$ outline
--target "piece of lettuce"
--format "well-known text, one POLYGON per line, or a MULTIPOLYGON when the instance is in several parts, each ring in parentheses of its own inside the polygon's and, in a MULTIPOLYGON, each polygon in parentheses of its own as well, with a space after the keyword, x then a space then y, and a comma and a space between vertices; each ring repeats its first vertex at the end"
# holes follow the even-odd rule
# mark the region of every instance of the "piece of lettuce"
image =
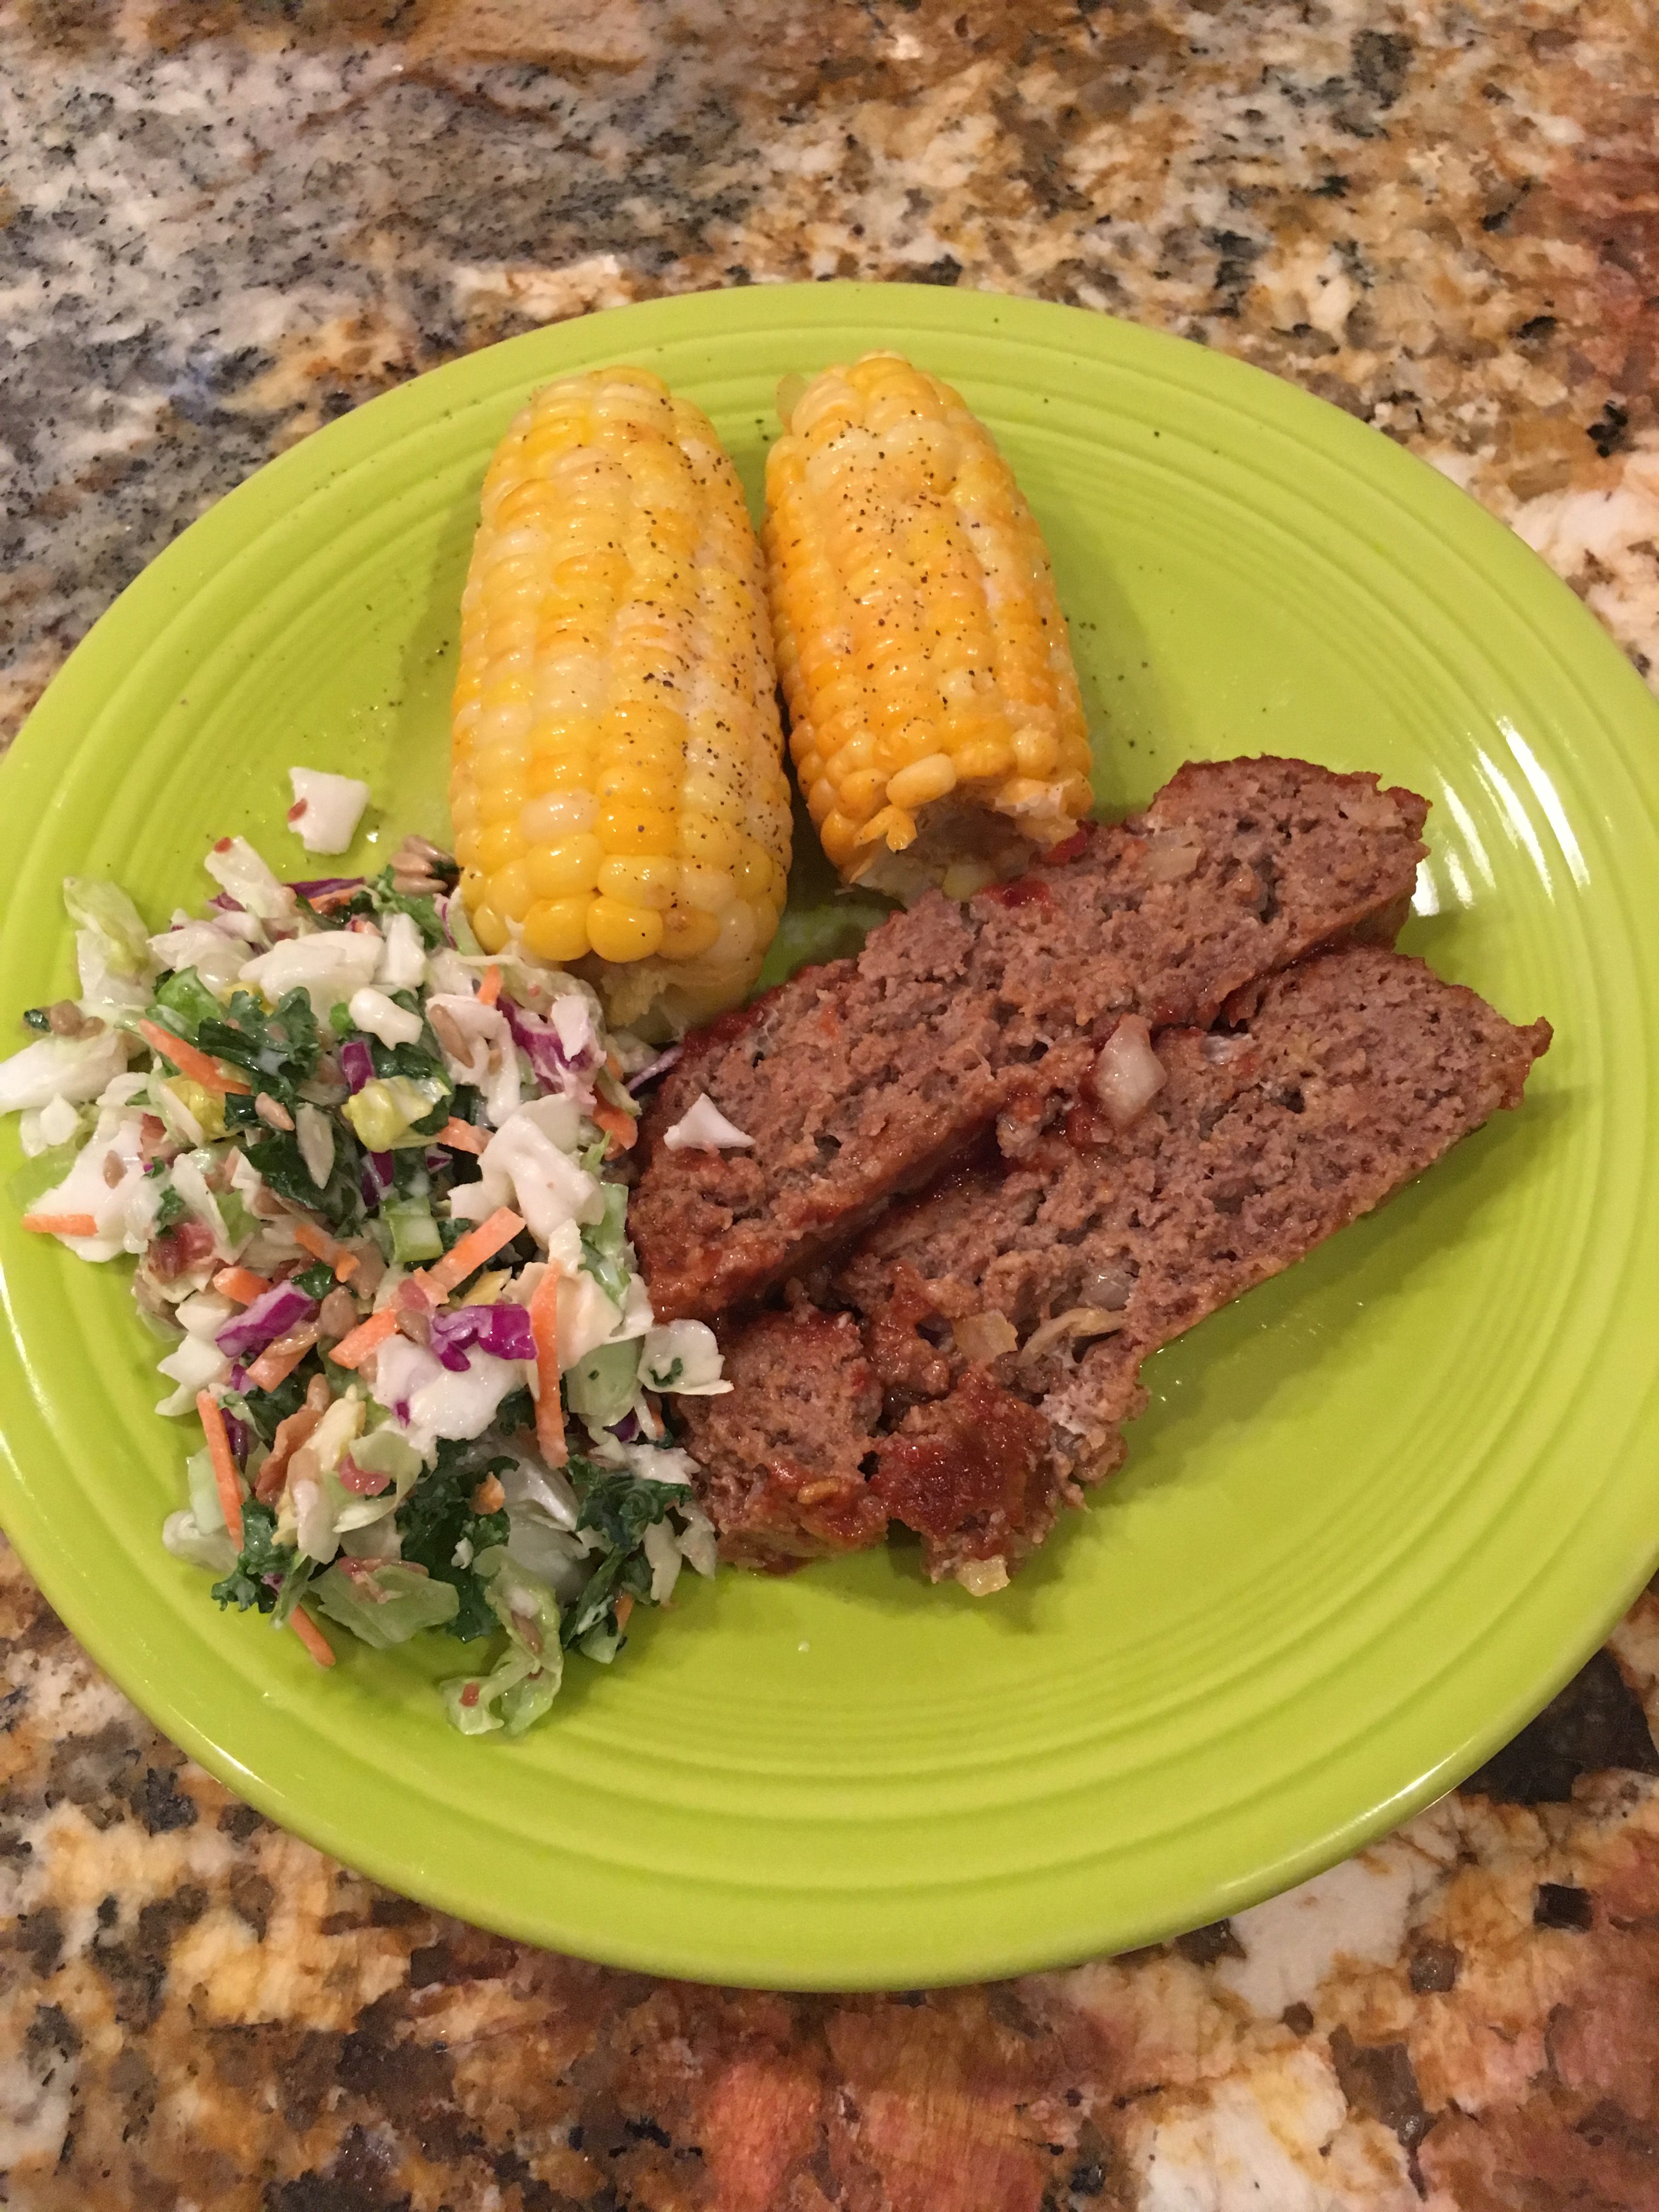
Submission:
POLYGON ((507 1632, 508 1645, 488 1674, 455 1680, 441 1685, 448 1718, 465 1734, 483 1734, 502 1727, 510 1735, 522 1733, 550 1706, 560 1686, 562 1668, 559 1607, 552 1589, 500 1547, 489 1547, 477 1556, 475 1570, 492 1613, 507 1632))
POLYGON ((335 1563, 313 1581, 307 1594, 327 1616, 374 1649, 387 1649, 404 1642, 424 1630, 451 1626, 459 1607, 459 1592, 453 1583, 436 1579, 410 1563, 392 1560, 365 1574, 351 1574, 335 1563))
POLYGON ((8 1194, 21 1209, 27 1212, 37 1200, 63 1182, 72 1169, 82 1148, 80 1141, 73 1141, 42 1151, 21 1164, 9 1178, 7 1186, 8 1194))
POLYGON ((563 1379, 567 1402, 570 1410, 592 1431, 610 1427, 622 1419, 632 1405, 637 1384, 641 1340, 635 1338, 599 1346, 568 1370, 563 1379))
POLYGON ((195 968, 186 967, 165 975, 157 985, 149 1018, 186 1040, 195 1042, 203 1020, 217 1021, 222 1012, 219 999, 202 980, 195 968))
POLYGON ((111 972, 129 976, 147 974, 153 965, 147 927, 130 896, 120 887, 108 882, 70 877, 64 881, 64 902, 70 921, 79 928, 94 932, 103 941, 106 963, 111 972))
POLYGON ((581 1229, 582 1268, 592 1277, 620 1310, 626 1304, 632 1256, 626 1234, 628 1190, 621 1185, 608 1182, 602 1187, 605 1212, 600 1222, 581 1229))

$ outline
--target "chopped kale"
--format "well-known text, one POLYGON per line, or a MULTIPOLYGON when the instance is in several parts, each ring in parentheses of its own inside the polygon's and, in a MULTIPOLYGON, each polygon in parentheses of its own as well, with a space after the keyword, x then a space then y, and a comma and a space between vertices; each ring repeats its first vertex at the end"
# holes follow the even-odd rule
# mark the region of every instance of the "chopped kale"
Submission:
POLYGON ((276 1606, 279 1585, 295 1563, 293 1548, 275 1542, 276 1516, 273 1508, 252 1498, 243 1504, 243 1543, 235 1565, 228 1575, 213 1585, 211 1595, 222 1607, 234 1603, 240 1612, 255 1606, 262 1613, 270 1613, 276 1606))
POLYGON ((368 896, 375 912, 382 916, 399 912, 409 915, 415 921, 428 950, 441 949, 448 941, 433 896, 402 893, 396 890, 392 869, 389 866, 369 886, 368 896))
POLYGON ((359 1183, 359 1154, 355 1143, 338 1120, 334 1124, 336 1148, 328 1183, 319 1189, 312 1179, 295 1133, 270 1129, 245 1147, 247 1158, 276 1194, 301 1207, 321 1212, 336 1229, 355 1226, 364 1211, 359 1183))
POLYGON ((470 1557, 508 1540, 509 1523, 505 1510, 491 1514, 477 1514, 471 1505, 472 1494, 487 1475, 509 1469, 510 1459, 483 1455, 479 1444, 442 1443, 435 1466, 418 1480, 395 1516, 401 1540, 401 1558, 425 1567, 432 1577, 456 1588, 459 1606, 446 1632, 465 1642, 490 1633, 497 1624, 488 1603, 484 1583, 469 1565, 457 1566, 454 1553, 464 1543, 471 1547, 470 1557))
POLYGON ((309 1297, 319 1301, 327 1296, 334 1287, 336 1279, 332 1267, 325 1261, 319 1261, 298 1272, 291 1279, 295 1286, 309 1297))
POLYGON ((24 1010, 21 1018, 25 1028, 40 1034, 49 1034, 51 1030, 49 1012, 46 1008, 36 1006, 24 1010))
POLYGON ((566 1470, 581 1503, 576 1528, 598 1534, 611 1548, 599 1558, 579 1595, 564 1614, 560 1639, 568 1647, 606 1623, 615 1629, 616 1599, 625 1594, 641 1600, 649 1596, 652 1572, 641 1548, 646 1528, 663 1519, 672 1505, 685 1503, 688 1494, 683 1486, 660 1483, 599 1466, 574 1454, 566 1470))
POLYGON ((169 1182, 161 1194, 154 1229, 154 1235, 165 1235, 178 1226, 187 1217, 188 1208, 185 1201, 174 1186, 169 1182))
MULTIPOLYGON (((447 1100, 453 1087, 441 1057, 415 1043, 388 1046, 377 1038, 366 1036, 362 1040, 369 1045, 376 1075, 383 1079, 400 1074, 418 1082, 434 1081, 442 1085, 447 1100)), ((443 1114, 447 1120, 448 1109, 446 1103, 443 1114)))
POLYGON ((298 1085, 315 1074, 321 1048, 317 1023, 307 990, 297 987, 283 996, 274 1012, 267 1014, 258 999, 239 989, 222 1009, 215 1001, 212 1015, 201 1019, 195 1039, 202 1048, 247 1071, 257 1091, 262 1089, 291 1104, 298 1085))
POLYGON ((437 914, 434 897, 402 893, 396 889, 393 871, 389 866, 376 878, 328 914, 317 918, 326 927, 341 928, 359 915, 379 920, 399 912, 407 914, 415 921, 428 951, 439 949, 450 942, 437 914))
POLYGON ((629 1549, 641 1540, 646 1528, 662 1519, 672 1505, 687 1504, 690 1494, 684 1486, 662 1483, 596 1464, 578 1455, 572 1455, 567 1471, 580 1502, 577 1528, 592 1530, 617 1550, 629 1549))
POLYGON ((534 1397, 526 1386, 510 1393, 503 1398, 497 1409, 495 1425, 504 1436, 510 1437, 519 1431, 534 1428, 536 1410, 534 1397))

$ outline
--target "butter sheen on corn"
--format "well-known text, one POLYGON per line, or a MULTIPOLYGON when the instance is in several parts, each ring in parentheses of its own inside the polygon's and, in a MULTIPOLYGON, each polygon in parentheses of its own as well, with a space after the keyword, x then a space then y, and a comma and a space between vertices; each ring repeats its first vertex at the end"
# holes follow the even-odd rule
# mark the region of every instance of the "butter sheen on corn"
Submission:
POLYGON ((1062 615, 1038 525, 989 435, 954 391, 893 353, 874 353, 779 393, 786 434, 769 453, 764 540, 778 667, 791 717, 790 744, 800 786, 826 853, 843 877, 909 898, 933 882, 959 896, 1021 869, 1035 852, 1064 839, 1092 806, 1089 736, 1062 615))
POLYGON ((560 380, 535 395, 492 458, 462 605, 459 665, 453 701, 451 803, 464 903, 485 951, 516 945, 541 960, 571 967, 599 988, 612 1020, 659 1035, 678 1031, 741 1000, 753 983, 782 909, 789 857, 790 816, 762 559, 735 472, 706 416, 643 368, 613 368, 560 380))

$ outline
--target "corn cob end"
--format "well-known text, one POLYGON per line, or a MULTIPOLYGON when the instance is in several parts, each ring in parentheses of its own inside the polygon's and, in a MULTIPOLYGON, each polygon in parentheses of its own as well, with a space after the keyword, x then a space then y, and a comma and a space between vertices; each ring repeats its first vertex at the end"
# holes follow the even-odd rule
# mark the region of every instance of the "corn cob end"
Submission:
POLYGON ((909 899, 933 883, 958 896, 1024 868, 1036 852, 1064 839, 1093 805, 1088 730, 1048 556, 1033 515, 988 434, 952 390, 894 354, 882 352, 780 387, 785 434, 769 455, 765 543, 774 629, 798 777, 826 853, 843 878, 909 899))

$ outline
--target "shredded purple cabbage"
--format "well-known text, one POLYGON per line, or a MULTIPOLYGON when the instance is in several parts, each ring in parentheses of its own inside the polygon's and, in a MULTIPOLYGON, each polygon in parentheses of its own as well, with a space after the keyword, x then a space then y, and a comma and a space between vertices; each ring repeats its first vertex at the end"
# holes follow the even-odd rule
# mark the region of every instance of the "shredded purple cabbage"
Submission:
POLYGON ((612 1432, 619 1441, 624 1443, 630 1443, 638 1441, 640 1434, 640 1424, 637 1415, 630 1410, 614 1426, 612 1432))
POLYGON ((220 1351, 234 1360, 240 1362, 256 1355, 272 1341, 314 1317, 318 1303, 289 1281, 283 1281, 264 1292, 217 1332, 215 1340, 220 1351))
POLYGON ((223 1418, 228 1439, 233 1455, 239 1465, 246 1465, 252 1439, 252 1431, 232 1413, 225 1412, 223 1418))
POLYGON ((545 1089, 566 1093, 571 1089, 571 1077, 582 1077, 602 1064, 603 1055, 596 1037, 586 1048, 573 1056, 567 1053, 550 1019, 531 1012, 504 995, 498 1003, 507 1021, 515 1044, 527 1055, 537 1079, 545 1089))
POLYGON ((339 1047, 337 1056, 342 1075, 354 1096, 374 1079, 374 1066, 370 1047, 362 1038, 350 1038, 339 1047))
POLYGON ((434 1315, 431 1323, 430 1348, 446 1368, 457 1372, 466 1370, 465 1351, 469 1345, 503 1359, 530 1360, 537 1356, 534 1335, 527 1309, 516 1304, 473 1305, 434 1315))
POLYGON ((360 1190, 366 1206, 372 1212, 377 1211, 386 1197, 395 1187, 395 1169, 392 1152, 371 1152, 365 1155, 360 1174, 360 1190))
POLYGON ((627 1081, 626 1087, 631 1095, 636 1095, 647 1085, 672 1068, 683 1056, 684 1044, 677 1043, 669 1047, 657 1055, 627 1081))
POLYGON ((241 902, 228 892, 221 890, 206 901, 209 906, 222 912, 234 912, 239 913, 246 911, 241 902))
POLYGON ((286 887, 302 896, 310 899, 342 890, 361 888, 366 880, 361 877, 349 878, 337 878, 313 879, 289 883, 286 887))

